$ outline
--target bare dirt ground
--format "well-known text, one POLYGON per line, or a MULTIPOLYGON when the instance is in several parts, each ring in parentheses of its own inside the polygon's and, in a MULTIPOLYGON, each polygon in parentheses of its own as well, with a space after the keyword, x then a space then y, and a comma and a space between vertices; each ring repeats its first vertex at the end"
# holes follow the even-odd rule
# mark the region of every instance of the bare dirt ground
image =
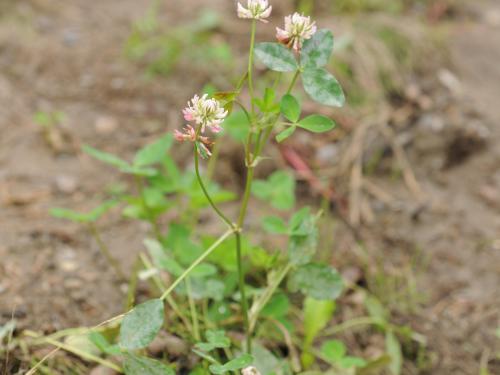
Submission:
MULTIPOLYGON (((122 47, 132 21, 144 12, 145 5, 134 0, 88 2, 81 0, 65 1, 61 7, 48 0, 0 2, 0 260, 0 325, 15 317, 19 331, 26 328, 48 332, 69 327, 95 324, 123 311, 125 292, 108 271, 93 241, 81 227, 50 218, 48 212, 51 207, 89 208, 99 202, 99 192, 116 179, 116 175, 80 152, 80 144, 88 144, 125 157, 159 134, 180 125, 179 109, 190 95, 201 88, 208 77, 185 66, 167 78, 144 80, 140 69, 123 58, 122 47), (32 115, 39 110, 63 111, 66 115, 59 135, 63 140, 59 147, 49 147, 32 115)), ((460 82, 443 79, 456 90, 446 104, 418 115, 419 120, 438 132, 422 134, 417 130, 407 153, 430 203, 418 216, 411 210, 381 210, 375 224, 363 229, 371 245, 384 258, 412 258, 417 252, 429 260, 418 278, 418 287, 426 299, 417 310, 399 318, 427 337, 431 360, 428 374, 478 374, 482 358, 493 358, 500 348, 494 333, 500 322, 500 107, 498 103, 500 96, 500 36, 499 5, 492 2, 479 5, 474 21, 451 25, 452 68, 460 82), (456 122, 463 124, 460 135, 435 142, 442 134, 438 130, 456 122), (469 144, 468 130, 480 133, 482 142, 469 144), (438 160, 447 159, 454 161, 445 168, 438 160)), ((111 250, 130 268, 148 229, 124 220, 117 213, 103 221, 104 238, 111 250)), ((188 17, 197 5, 209 5, 223 12, 223 1, 186 2, 180 8, 166 3, 166 18, 175 25, 188 17)), ((377 179, 390 195, 410 202, 402 182, 388 177, 377 179)), ((492 360, 489 367, 492 374, 500 373, 500 362, 492 360)))

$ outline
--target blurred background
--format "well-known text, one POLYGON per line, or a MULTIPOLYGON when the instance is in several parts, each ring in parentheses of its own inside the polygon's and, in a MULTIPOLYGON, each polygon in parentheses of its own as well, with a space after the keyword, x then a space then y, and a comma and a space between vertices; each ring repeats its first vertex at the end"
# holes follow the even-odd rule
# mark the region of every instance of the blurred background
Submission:
MULTIPOLYGON (((319 108, 303 96, 305 112, 318 112, 336 119, 337 130, 323 137, 302 133, 266 151, 271 158, 258 168, 261 178, 278 168, 288 168, 296 174, 298 200, 328 211, 322 227, 322 257, 335 265, 349 281, 367 288, 380 299, 396 323, 410 326, 426 349, 405 346, 403 374, 500 374, 500 2, 491 0, 270 0, 274 8, 270 24, 259 25, 258 40, 274 40, 274 30, 295 8, 313 16, 320 27, 334 30, 336 51, 329 65, 345 89, 348 104, 342 110, 319 108)), ((49 217, 52 206, 87 210, 130 181, 81 153, 84 143, 127 158, 145 144, 183 125, 180 111, 194 93, 230 90, 245 67, 249 23, 236 18, 233 0, 99 0, 0 0, 0 343, 8 335, 7 323, 14 321, 16 333, 26 329, 49 333, 64 328, 94 324, 123 311, 124 289, 114 281, 94 242, 80 226, 49 217)), ((114 212, 100 223, 104 238, 112 253, 130 270, 148 230, 114 212)), ((243 188, 243 157, 236 130, 228 134, 215 175, 218 182, 227 188, 243 188)), ((343 337, 353 351, 368 355, 378 351, 384 336, 360 331, 343 337)), ((345 296, 339 321, 356 314, 356 294, 345 296)), ((179 144, 174 153, 189 168, 190 148, 179 144)), ((262 66, 256 71, 264 84, 272 79, 262 66)), ((27 356, 11 354, 12 369, 27 356)), ((259 216, 259 204, 255 205, 248 221, 259 216)), ((37 359, 44 355, 43 350, 27 355, 37 359)))

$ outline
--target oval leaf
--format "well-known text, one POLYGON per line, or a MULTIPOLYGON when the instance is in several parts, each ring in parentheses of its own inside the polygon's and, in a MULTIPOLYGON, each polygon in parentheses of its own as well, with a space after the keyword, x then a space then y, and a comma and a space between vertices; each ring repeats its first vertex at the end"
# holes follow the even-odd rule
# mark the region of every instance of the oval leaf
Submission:
POLYGON ((295 57, 291 51, 284 46, 280 44, 276 43, 260 43, 255 46, 255 53, 258 59, 267 67, 272 70, 280 72, 289 72, 297 70, 298 66, 295 57))
POLYGON ((290 126, 276 135, 276 139, 279 144, 291 136, 295 132, 296 128, 296 126, 290 126))
POLYGON ((305 91, 310 95, 312 99, 322 104, 337 107, 342 107, 345 102, 345 97, 342 89, 335 77, 323 69, 306 69, 302 75, 302 79, 305 91))
POLYGON ((325 116, 319 115, 311 115, 299 121, 298 126, 305 129, 315 133, 321 133, 326 132, 332 130, 335 126, 334 121, 329 118, 325 116))
POLYGON ((153 341, 163 324, 164 318, 164 303, 159 299, 153 299, 137 306, 125 315, 121 325, 119 343, 122 348, 132 350, 143 348, 153 341))
POLYGON ((301 108, 299 102, 293 95, 287 94, 282 98, 280 106, 280 110, 284 117, 293 123, 295 123, 299 120, 301 112, 301 108))
POLYGON ((313 67, 317 68, 325 66, 328 62, 331 56, 333 50, 334 40, 332 32, 326 29, 323 29, 316 32, 316 33, 312 38, 305 41, 301 53, 301 60, 304 67, 313 67))
POLYGON ((322 301, 307 297, 304 302, 304 317, 303 321, 304 331, 303 352, 301 358, 304 366, 311 366, 314 362, 314 357, 310 352, 313 342, 316 337, 325 327, 332 318, 336 307, 335 301, 322 301))
POLYGON ((322 264, 309 263, 300 267, 293 273, 291 275, 288 281, 288 288, 293 292, 300 291, 304 294, 317 300, 334 300, 339 297, 343 289, 343 285, 342 278, 336 270, 328 265, 322 264))
POLYGON ((146 374, 151 375, 176 375, 173 369, 158 361, 144 357, 137 356, 129 353, 124 355, 123 370, 126 375, 142 375, 146 374))

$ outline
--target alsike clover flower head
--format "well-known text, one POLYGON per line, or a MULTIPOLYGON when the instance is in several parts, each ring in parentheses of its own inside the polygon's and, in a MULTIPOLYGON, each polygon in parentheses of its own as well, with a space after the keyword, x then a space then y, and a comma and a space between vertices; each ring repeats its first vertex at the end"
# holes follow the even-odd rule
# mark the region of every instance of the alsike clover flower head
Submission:
POLYGON ((300 14, 296 12, 292 15, 285 17, 285 29, 276 28, 277 32, 276 36, 279 42, 298 52, 301 50, 304 40, 310 39, 317 31, 316 23, 311 21, 311 18, 300 14))
POLYGON ((197 125, 201 125, 201 133, 205 132, 207 126, 214 134, 222 131, 221 124, 229 113, 224 109, 216 99, 208 99, 206 94, 200 98, 197 94, 188 102, 188 106, 183 111, 184 119, 187 121, 195 121, 197 125))
POLYGON ((229 114, 216 99, 210 99, 206 94, 201 97, 196 95, 188 102, 188 106, 182 110, 185 121, 194 122, 199 126, 196 130, 192 125, 187 124, 182 131, 178 130, 174 130, 174 136, 177 141, 182 142, 194 142, 199 153, 204 158, 211 156, 210 148, 213 143, 209 138, 203 135, 207 127, 214 133, 219 133, 222 129, 221 124, 229 114))
POLYGON ((269 6, 268 0, 248 0, 246 9, 241 3, 238 3, 238 8, 237 10, 239 18, 260 20, 265 23, 269 22, 266 20, 270 15, 272 11, 272 6, 269 6))

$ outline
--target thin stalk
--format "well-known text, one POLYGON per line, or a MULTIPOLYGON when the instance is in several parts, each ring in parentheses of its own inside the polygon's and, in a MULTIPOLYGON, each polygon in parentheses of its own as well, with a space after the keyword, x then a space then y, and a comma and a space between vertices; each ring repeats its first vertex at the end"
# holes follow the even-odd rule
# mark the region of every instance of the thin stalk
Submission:
POLYGON ((89 232, 95 240, 97 244, 99 249, 113 269, 120 280, 126 280, 126 276, 118 260, 115 258, 113 256, 106 245, 102 239, 98 230, 94 223, 90 222, 88 225, 89 232))
POLYGON ((206 259, 213 251, 233 233, 234 233, 234 229, 230 229, 222 235, 202 254, 173 282, 168 289, 164 292, 160 298, 161 300, 165 300, 170 294, 189 274, 192 270, 206 259))
POLYGON ((195 145, 194 150, 195 170, 198 182, 205 196, 214 210, 217 214, 230 228, 234 228, 234 224, 227 217, 216 205, 211 198, 204 184, 200 174, 199 167, 199 156, 195 145))
POLYGON ((269 285, 264 292, 254 304, 250 311, 250 331, 252 332, 255 327, 259 314, 262 309, 269 301, 278 287, 291 269, 293 267, 289 262, 278 275, 271 285, 269 285))
POLYGON ((193 331, 195 340, 200 341, 201 337, 199 328, 199 324, 197 310, 195 302, 192 296, 192 291, 191 282, 189 277, 187 277, 185 281, 187 294, 188 296, 188 300, 190 309, 193 328, 193 331))
POLYGON ((237 223, 237 227, 240 228, 242 227, 246 216, 249 200, 251 190, 251 186, 253 181, 254 173, 254 166, 250 165, 247 170, 247 174, 244 194, 243 195, 241 207, 240 212, 237 223))
POLYGON ((292 80, 287 90, 286 94, 290 94, 297 81, 298 77, 299 77, 301 72, 298 68, 294 75, 292 80))
POLYGON ((246 342, 247 350, 251 355, 252 349, 251 336, 248 309, 248 302, 246 297, 245 284, 245 276, 242 261, 241 236, 241 230, 246 216, 254 173, 254 163, 250 159, 249 151, 251 146, 252 137, 250 135, 247 140, 247 173, 244 193, 243 196, 239 216, 237 222, 237 231, 235 231, 236 243, 236 249, 239 285, 239 289, 241 297, 241 305, 246 335, 246 342))
POLYGON ((238 279, 243 319, 246 335, 246 348, 248 353, 251 354, 252 352, 252 347, 250 327, 249 321, 248 306, 248 301, 246 297, 245 282, 245 276, 242 261, 241 238, 241 233, 238 231, 235 232, 236 242, 237 259, 238 275, 238 279))
POLYGON ((253 76, 254 49, 255 43, 256 25, 256 21, 254 18, 252 21, 250 46, 248 64, 248 84, 251 101, 252 115, 254 112, 254 105, 253 101, 254 97, 253 76))

